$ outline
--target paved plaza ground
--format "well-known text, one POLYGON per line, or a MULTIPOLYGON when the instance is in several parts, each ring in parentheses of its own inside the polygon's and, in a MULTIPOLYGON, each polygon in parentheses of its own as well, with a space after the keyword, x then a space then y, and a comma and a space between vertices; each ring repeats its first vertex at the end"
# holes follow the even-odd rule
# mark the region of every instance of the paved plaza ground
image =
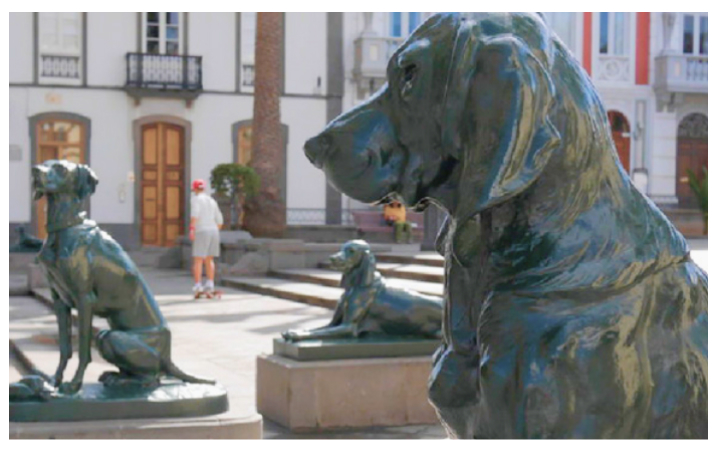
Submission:
MULTIPOLYGON (((232 409, 248 415, 256 414, 255 395, 256 355, 272 352, 272 339, 285 329, 319 326, 326 323, 333 313, 330 309, 295 301, 224 287, 224 297, 220 300, 192 300, 190 293, 192 280, 188 271, 142 268, 143 274, 157 298, 173 334, 173 359, 184 371, 215 378, 227 388, 232 409)), ((56 337, 56 325, 51 311, 35 298, 25 295, 10 297, 10 336, 32 360, 38 368, 46 372, 52 372, 57 362, 56 337)), ((264 424, 264 438, 404 438, 447 438, 439 425, 414 426, 293 434, 286 429, 265 419, 264 424)), ((707 240, 691 240, 692 256, 704 269, 709 270, 707 240)), ((97 354, 93 354, 93 361, 85 379, 91 379, 110 367, 97 354)), ((10 290, 21 288, 24 279, 23 274, 10 273, 10 290)), ((21 377, 16 361, 10 360, 10 382, 21 377)), ((417 254, 418 246, 395 247, 395 252, 417 254)), ((73 373, 75 365, 71 363, 67 373, 73 373)), ((100 319, 94 325, 104 327, 100 319)))

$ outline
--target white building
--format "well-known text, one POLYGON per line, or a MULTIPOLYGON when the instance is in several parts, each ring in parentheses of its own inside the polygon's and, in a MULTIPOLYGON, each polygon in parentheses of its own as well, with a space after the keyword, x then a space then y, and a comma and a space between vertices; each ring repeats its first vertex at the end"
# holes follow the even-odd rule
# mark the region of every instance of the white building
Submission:
MULTIPOLYGON (((10 239, 16 226, 25 225, 31 233, 42 235, 43 207, 31 201, 30 166, 48 158, 65 158, 88 162, 101 180, 89 203, 89 215, 126 246, 171 245, 187 226, 189 188, 192 178, 207 178, 216 163, 247 161, 250 156, 255 19, 254 13, 10 13, 10 239)), ((690 206, 690 194, 685 192, 683 168, 707 164, 707 13, 546 13, 546 18, 592 76, 616 127, 615 136, 624 164, 651 197, 674 215, 690 206)), ((286 131, 285 195, 289 224, 347 223, 350 209, 367 207, 349 200, 327 186, 323 173, 311 166, 302 153, 303 144, 335 116, 357 104, 382 83, 386 63, 394 48, 431 13, 288 13, 284 15, 283 79, 281 119, 286 131)))

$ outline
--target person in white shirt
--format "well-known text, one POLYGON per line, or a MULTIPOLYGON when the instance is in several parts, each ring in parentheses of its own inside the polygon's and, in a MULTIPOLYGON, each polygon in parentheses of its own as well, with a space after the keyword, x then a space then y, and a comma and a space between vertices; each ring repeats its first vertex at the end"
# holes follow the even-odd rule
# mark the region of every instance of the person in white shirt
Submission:
POLYGON ((205 182, 201 178, 192 182, 191 215, 189 237, 192 242, 193 272, 195 284, 193 291, 195 298, 199 297, 203 292, 213 294, 215 290, 214 282, 215 272, 214 257, 220 257, 220 240, 219 231, 223 224, 223 217, 215 200, 205 192, 205 182), (201 284, 203 264, 206 272, 206 283, 204 288, 201 284))

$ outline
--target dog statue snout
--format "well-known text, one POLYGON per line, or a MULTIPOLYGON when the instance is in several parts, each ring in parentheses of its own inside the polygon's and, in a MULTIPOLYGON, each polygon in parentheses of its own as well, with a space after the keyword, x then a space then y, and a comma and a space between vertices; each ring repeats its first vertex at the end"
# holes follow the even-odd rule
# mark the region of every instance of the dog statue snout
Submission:
POLYGON ((307 157, 314 166, 321 169, 325 161, 328 157, 332 146, 332 140, 330 136, 326 134, 321 134, 310 139, 305 143, 304 150, 307 157))

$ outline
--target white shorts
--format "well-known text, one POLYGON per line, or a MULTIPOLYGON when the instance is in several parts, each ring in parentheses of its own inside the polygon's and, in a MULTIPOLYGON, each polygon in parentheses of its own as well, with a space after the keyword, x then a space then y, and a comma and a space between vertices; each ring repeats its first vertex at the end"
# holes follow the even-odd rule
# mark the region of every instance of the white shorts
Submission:
POLYGON ((219 229, 209 230, 195 230, 195 236, 192 247, 192 253, 193 257, 220 257, 220 240, 219 229))

